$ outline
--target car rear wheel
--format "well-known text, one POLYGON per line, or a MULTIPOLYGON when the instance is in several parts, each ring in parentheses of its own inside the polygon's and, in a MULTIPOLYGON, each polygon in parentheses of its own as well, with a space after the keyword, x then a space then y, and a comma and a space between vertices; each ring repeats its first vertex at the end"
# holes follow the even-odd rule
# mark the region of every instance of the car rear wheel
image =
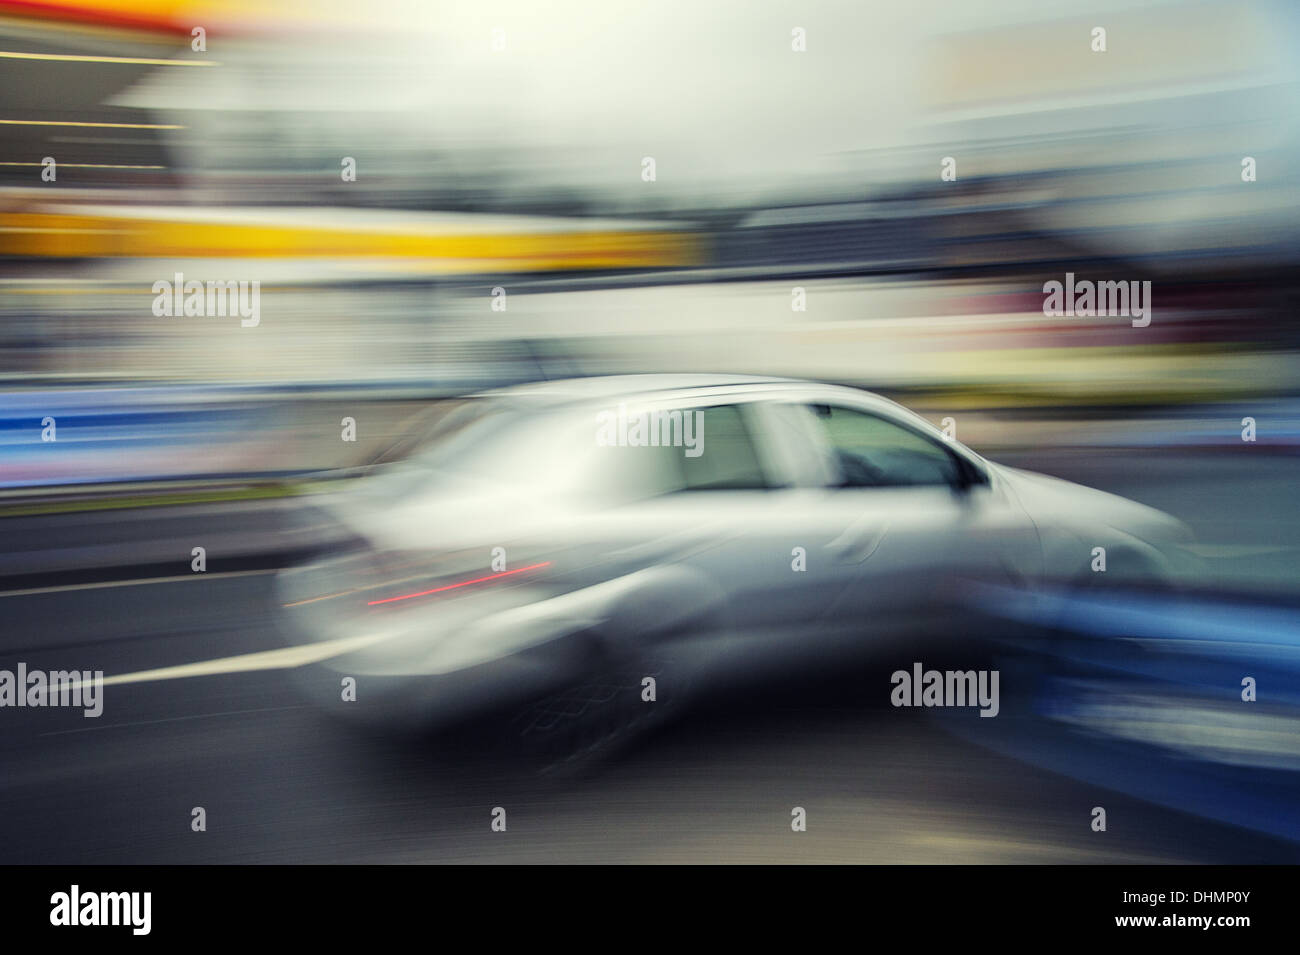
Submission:
POLYGON ((689 692, 689 676, 667 645, 636 652, 609 652, 579 680, 554 693, 535 699, 517 710, 504 728, 505 744, 529 760, 539 772, 564 774, 586 770, 620 753, 683 711, 689 692))

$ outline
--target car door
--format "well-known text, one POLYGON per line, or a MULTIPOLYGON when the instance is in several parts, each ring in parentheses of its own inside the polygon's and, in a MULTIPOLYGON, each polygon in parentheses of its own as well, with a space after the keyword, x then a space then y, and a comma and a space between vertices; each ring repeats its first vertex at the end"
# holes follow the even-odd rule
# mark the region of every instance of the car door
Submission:
POLYGON ((818 456, 805 431, 767 412, 759 394, 739 392, 649 400, 624 408, 625 421, 645 412, 671 412, 695 423, 696 448, 665 445, 610 449, 604 484, 615 484, 637 498, 602 513, 602 526, 630 544, 610 557, 620 561, 632 554, 642 566, 671 567, 685 586, 712 593, 717 610, 705 626, 738 667, 757 667, 770 653, 787 654, 793 642, 812 636, 827 608, 851 582, 853 567, 829 567, 819 552, 837 533, 821 500, 825 473, 807 468, 818 456), (792 434, 806 445, 800 454, 789 447, 792 434))
POLYGON ((826 556, 852 578, 828 609, 829 617, 849 631, 866 629, 878 636, 900 636, 939 631, 960 625, 972 582, 991 580, 1018 583, 1031 573, 1039 547, 1032 523, 1002 485, 973 456, 961 453, 930 427, 885 403, 859 402, 836 393, 832 396, 809 395, 792 402, 831 474, 820 494, 830 523, 840 531, 827 545, 826 556))

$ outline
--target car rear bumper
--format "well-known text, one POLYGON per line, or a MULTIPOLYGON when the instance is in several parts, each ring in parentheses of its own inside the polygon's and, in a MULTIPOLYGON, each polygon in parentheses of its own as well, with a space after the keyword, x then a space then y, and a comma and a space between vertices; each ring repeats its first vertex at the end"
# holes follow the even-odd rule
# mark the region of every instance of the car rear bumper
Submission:
POLYGON ((400 730, 433 731, 491 714, 500 714, 569 685, 599 651, 590 634, 576 633, 561 636, 492 660, 441 673, 393 672, 385 659, 383 671, 364 652, 348 654, 297 667, 290 671, 293 684, 305 699, 331 715, 357 723, 400 730))

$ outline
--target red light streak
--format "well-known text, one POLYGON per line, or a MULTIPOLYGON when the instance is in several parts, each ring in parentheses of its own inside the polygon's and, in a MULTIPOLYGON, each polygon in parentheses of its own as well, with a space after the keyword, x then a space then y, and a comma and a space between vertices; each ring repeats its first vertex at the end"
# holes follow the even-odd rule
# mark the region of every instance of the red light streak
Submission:
POLYGON ((548 561, 478 578, 447 585, 429 590, 387 598, 379 600, 369 601, 367 605, 371 606, 414 598, 451 590, 470 585, 500 578, 548 566, 552 563, 548 561))

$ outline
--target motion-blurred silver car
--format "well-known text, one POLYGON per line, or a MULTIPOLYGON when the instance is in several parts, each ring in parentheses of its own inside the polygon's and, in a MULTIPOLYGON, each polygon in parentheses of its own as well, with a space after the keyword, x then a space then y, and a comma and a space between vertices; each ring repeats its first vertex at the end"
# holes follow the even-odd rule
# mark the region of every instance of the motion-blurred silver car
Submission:
POLYGON ((1098 548, 1105 548, 1106 573, 1135 581, 1173 577, 1188 529, 1164 513, 1099 491, 990 463, 895 403, 859 390, 800 381, 734 377, 640 375, 550 382, 474 396, 445 417, 424 448, 336 497, 328 506, 357 542, 351 549, 281 575, 277 583, 287 631, 308 665, 295 670, 306 688, 334 710, 421 726, 443 725, 479 713, 517 707, 537 729, 610 708, 647 713, 683 697, 688 684, 713 686, 763 673, 832 665, 927 635, 958 636, 969 615, 968 588, 989 585, 1031 594, 1046 581, 1092 582, 1098 548))

